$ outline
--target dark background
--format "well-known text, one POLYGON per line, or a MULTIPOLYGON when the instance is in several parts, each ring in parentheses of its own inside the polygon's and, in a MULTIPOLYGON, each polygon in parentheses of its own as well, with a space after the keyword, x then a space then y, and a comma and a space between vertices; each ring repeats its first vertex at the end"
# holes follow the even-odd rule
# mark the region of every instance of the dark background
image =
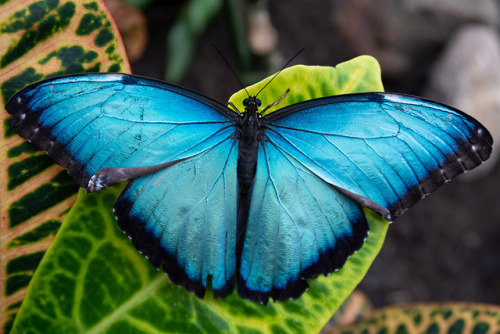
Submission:
MULTIPOLYGON (((390 226, 385 244, 360 286, 376 307, 399 303, 429 301, 467 301, 500 304, 500 286, 497 281, 500 276, 500 242, 498 190, 500 179, 500 166, 496 165, 491 172, 472 181, 459 178, 446 185, 408 211, 390 226)), ((307 48, 292 64, 323 65, 334 65, 362 54, 372 54, 381 62, 385 91, 422 95, 434 63, 453 34, 461 27, 470 23, 485 23, 491 26, 492 22, 473 14, 433 12, 432 8, 408 13, 399 0, 369 1, 335 1, 310 0, 306 1, 273 1, 268 6, 272 22, 279 35, 278 49, 285 60, 302 48, 307 48)), ((193 62, 180 85, 225 103, 230 95, 241 88, 210 43, 217 45, 231 62, 236 64, 225 15, 220 12, 199 39, 193 62)), ((150 41, 144 56, 131 67, 136 74, 162 79, 165 68, 166 50, 166 36, 183 3, 172 5, 157 1, 145 9, 150 36, 150 41)))

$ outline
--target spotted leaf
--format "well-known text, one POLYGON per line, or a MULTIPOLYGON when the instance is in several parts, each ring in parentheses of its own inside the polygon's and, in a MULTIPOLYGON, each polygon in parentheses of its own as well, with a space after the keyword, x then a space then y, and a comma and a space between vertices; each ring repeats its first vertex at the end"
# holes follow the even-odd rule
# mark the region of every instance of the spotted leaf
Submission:
POLYGON ((1 214, 0 259, 0 331, 8 332, 25 294, 26 289, 41 258, 53 239, 69 209, 76 198, 77 187, 71 178, 45 154, 15 134, 14 130, 9 127, 9 116, 4 109, 5 102, 18 90, 29 84, 52 76, 84 72, 112 71, 129 72, 129 67, 122 44, 111 18, 101 0, 70 1, 66 0, 2 0, 0 4, 0 102, 1 121, 0 148, 0 210, 1 214))

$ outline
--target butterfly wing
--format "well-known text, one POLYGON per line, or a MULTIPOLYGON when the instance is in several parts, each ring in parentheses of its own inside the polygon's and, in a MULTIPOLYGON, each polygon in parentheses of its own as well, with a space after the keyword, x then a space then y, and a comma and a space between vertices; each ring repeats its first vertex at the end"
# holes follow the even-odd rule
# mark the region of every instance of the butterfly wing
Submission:
POLYGON ((5 108, 13 115, 12 124, 18 127, 18 133, 44 150, 59 164, 66 168, 80 186, 89 189, 92 176, 103 172, 120 173, 126 170, 139 170, 115 203, 115 214, 120 227, 129 235, 137 249, 145 254, 153 265, 166 271, 173 281, 202 296, 210 276, 215 296, 225 296, 234 289, 236 208, 236 163, 237 149, 234 145, 235 122, 239 116, 222 105, 209 99, 178 87, 134 76, 119 74, 91 74, 50 79, 25 88, 12 97, 5 108))
POLYGON ((27 87, 14 95, 7 104, 6 108, 13 116, 12 125, 18 127, 18 133, 48 153, 59 165, 63 166, 81 187, 89 189, 89 180, 99 169, 109 167, 132 167, 157 165, 174 160, 183 159, 197 154, 221 142, 233 134, 235 130, 233 123, 239 116, 222 105, 202 96, 176 86, 152 80, 124 74, 101 73, 49 79, 27 87))
POLYGON ((478 165, 490 156, 492 140, 487 130, 472 118, 450 107, 413 97, 374 93, 332 97, 309 101, 284 108, 266 116, 266 138, 260 145, 256 178, 238 276, 238 290, 241 295, 265 304, 270 296, 277 301, 297 297, 307 288, 306 279, 330 273, 339 268, 362 244, 368 232, 368 226, 360 205, 367 206, 389 219, 393 219, 424 196, 455 176, 478 165))
POLYGON ((207 278, 211 276, 212 288, 216 297, 224 297, 234 290, 237 185, 236 178, 237 145, 234 139, 227 139, 218 145, 165 169, 133 179, 122 192, 115 205, 115 213, 119 226, 130 236, 135 247, 147 257, 153 265, 167 272, 172 281, 203 297, 207 283, 207 278))
POLYGON ((492 137, 482 125, 471 117, 448 106, 414 97, 390 94, 370 93, 339 96, 309 101, 284 108, 269 115, 266 133, 267 139, 283 151, 292 156, 317 176, 357 202, 378 212, 386 219, 393 220, 423 197, 454 177, 477 166, 489 157, 492 149, 492 137))
POLYGON ((238 291, 241 296, 266 304, 269 297, 278 300, 286 300, 299 297, 308 285, 304 279, 316 277, 321 273, 328 274, 341 267, 352 253, 360 248, 368 232, 368 225, 363 212, 358 204, 318 177, 296 159, 271 142, 264 142, 260 144, 257 169, 250 211, 238 275, 238 291))

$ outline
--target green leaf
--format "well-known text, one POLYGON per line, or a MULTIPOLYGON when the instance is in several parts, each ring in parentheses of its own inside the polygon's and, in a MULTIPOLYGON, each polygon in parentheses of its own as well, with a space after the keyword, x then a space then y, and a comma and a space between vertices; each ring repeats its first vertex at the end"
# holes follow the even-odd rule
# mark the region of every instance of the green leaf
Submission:
POLYGON ((120 188, 115 187, 91 194, 86 194, 81 190, 78 199, 35 274, 13 328, 13 333, 120 333, 124 331, 133 333, 176 332, 236 332, 240 331, 271 332, 277 331, 302 333, 319 331, 343 300, 355 287, 380 249, 388 223, 369 212, 371 232, 362 249, 354 255, 340 271, 328 277, 322 276, 310 282, 310 290, 297 300, 263 305, 240 299, 235 292, 227 298, 214 300, 208 291, 203 301, 191 293, 169 282, 167 276, 155 270, 143 256, 137 252, 129 240, 117 227, 111 208, 120 188))
POLYGON ((1 245, 0 254, 0 332, 8 333, 25 292, 27 286, 44 252, 50 244, 69 209, 76 199, 77 186, 65 171, 54 163, 48 156, 20 137, 8 126, 10 117, 4 109, 5 102, 18 90, 29 84, 50 76, 83 72, 112 71, 130 72, 124 49, 113 22, 101 0, 62 1, 56 0, 12 0, 0 2, 0 158, 2 172, 0 184, 1 245))
MULTIPOLYGON (((130 241, 117 227, 111 208, 120 188, 113 187, 90 195, 80 192, 77 202, 68 215, 55 240, 43 259, 29 286, 26 297, 14 325, 13 333, 33 332, 46 333, 113 333, 226 332, 253 332, 257 333, 278 332, 291 333, 318 332, 344 300, 359 283, 382 246, 388 223, 373 213, 366 211, 371 232, 361 249, 351 257, 342 269, 328 277, 322 276, 309 281, 310 289, 297 300, 275 303, 271 302, 266 306, 242 299, 235 293, 224 299, 214 299, 208 290, 203 301, 182 288, 170 283, 166 275, 155 270, 144 257, 135 250, 130 241)), ((372 64, 370 71, 380 72, 373 58, 365 58, 372 64)), ((267 89, 281 91, 279 80, 267 89)), ((300 74, 308 73, 308 67, 298 67, 300 74)), ((346 63, 337 67, 343 68, 353 65, 346 63)), ((355 83, 351 87, 358 87, 362 83, 355 83)), ((332 71, 326 66, 324 71, 332 71)), ((295 74, 300 83, 300 75, 295 74)), ((378 83, 374 90, 382 86, 378 83)), ((365 74, 358 77, 371 77, 365 74)), ((292 70, 286 76, 294 74, 292 70)), ((319 83, 320 78, 313 81, 319 83)))

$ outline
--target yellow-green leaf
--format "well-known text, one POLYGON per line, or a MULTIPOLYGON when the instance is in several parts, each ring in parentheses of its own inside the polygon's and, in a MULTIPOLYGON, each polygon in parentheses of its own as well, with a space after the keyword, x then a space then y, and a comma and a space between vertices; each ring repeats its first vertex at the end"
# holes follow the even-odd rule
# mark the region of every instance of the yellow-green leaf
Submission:
POLYGON ((239 91, 231 96, 230 100, 240 111, 244 111, 243 100, 250 95, 258 95, 263 107, 278 101, 283 94, 289 89, 291 90, 279 104, 270 108, 265 114, 292 104, 316 98, 345 94, 369 92, 383 92, 384 90, 381 80, 380 66, 375 58, 368 56, 361 56, 340 64, 335 67, 329 66, 312 66, 298 65, 286 68, 269 83, 271 76, 257 83, 239 91), (260 91, 268 83, 266 88, 260 91))
POLYGON ((0 212, 1 216, 0 257, 0 331, 7 333, 24 296, 26 288, 39 262, 76 197, 77 187, 64 170, 54 164, 50 158, 20 137, 8 125, 10 117, 4 109, 5 103, 16 91, 31 83, 56 75, 84 72, 113 71, 130 72, 122 44, 113 22, 101 0, 68 1, 64 0, 2 0, 0 4, 0 102, 1 123, 0 140, 0 212))

